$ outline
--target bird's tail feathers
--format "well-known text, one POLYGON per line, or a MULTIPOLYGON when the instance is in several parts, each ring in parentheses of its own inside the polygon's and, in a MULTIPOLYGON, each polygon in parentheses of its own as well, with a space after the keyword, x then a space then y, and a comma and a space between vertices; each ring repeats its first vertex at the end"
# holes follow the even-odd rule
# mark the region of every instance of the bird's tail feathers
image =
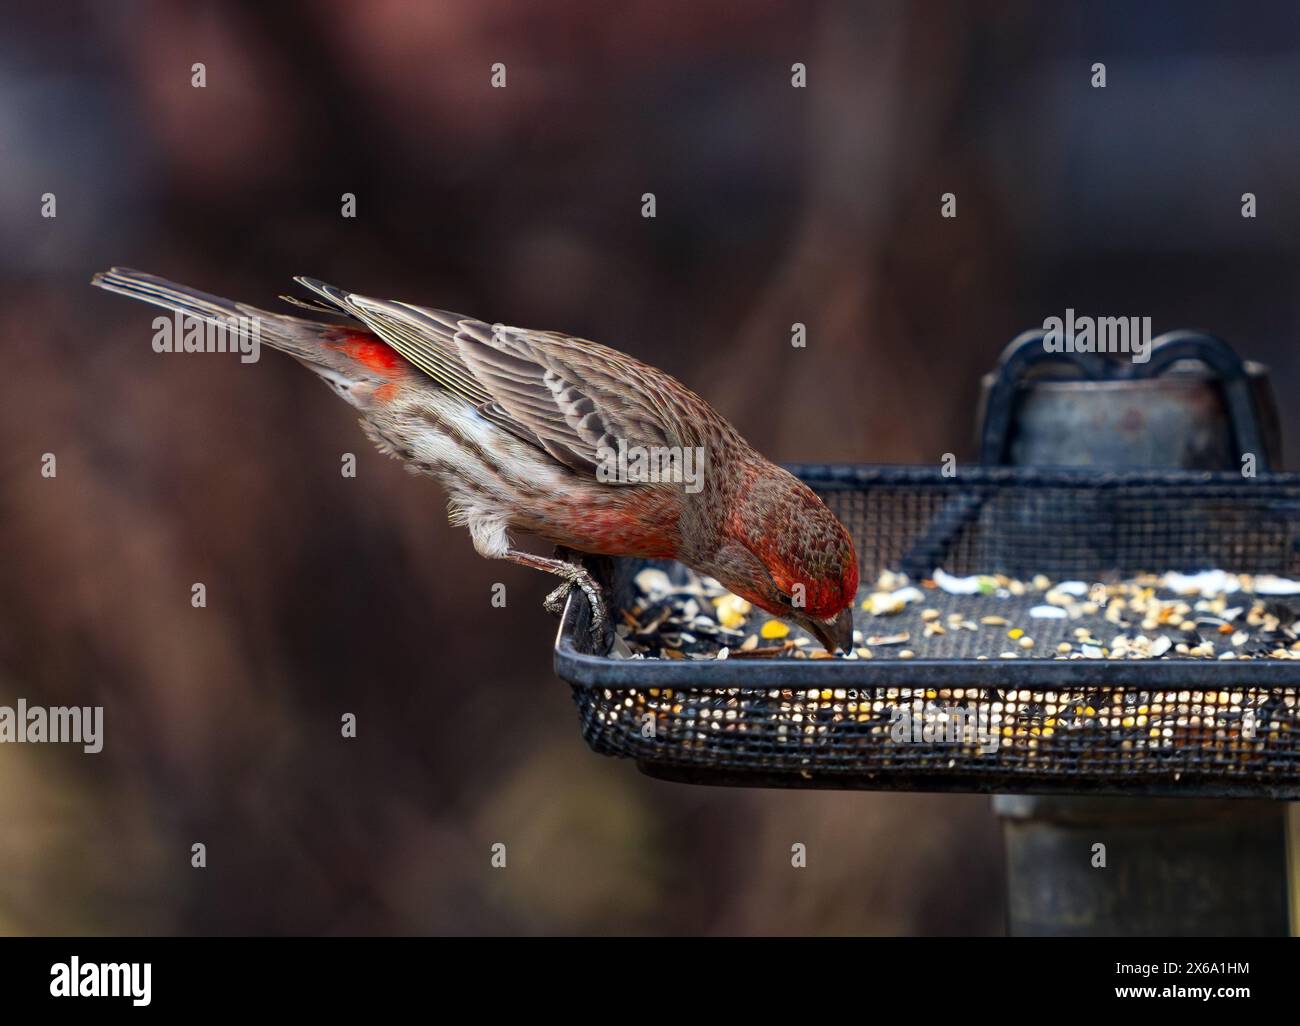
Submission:
MULTIPOLYGON (((115 267, 108 271, 95 274, 90 282, 97 287, 167 309, 240 334, 247 331, 250 322, 255 322, 260 340, 270 346, 314 363, 321 360, 321 340, 337 331, 340 326, 267 311, 221 297, 150 274, 127 268, 115 267)), ((318 309, 301 303, 317 313, 338 313, 322 306, 318 309)))

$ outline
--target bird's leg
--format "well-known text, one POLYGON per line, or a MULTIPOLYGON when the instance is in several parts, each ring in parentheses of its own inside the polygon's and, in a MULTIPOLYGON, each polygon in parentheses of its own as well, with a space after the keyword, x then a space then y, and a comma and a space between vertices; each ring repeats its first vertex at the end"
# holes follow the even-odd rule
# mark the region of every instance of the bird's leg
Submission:
POLYGON ((587 597, 591 611, 591 633, 600 638, 605 632, 608 622, 601 586, 581 564, 561 558, 549 558, 514 549, 508 549, 504 557, 524 566, 545 571, 563 578, 563 583, 548 595, 544 603, 546 610, 557 614, 562 612, 564 602, 573 586, 580 588, 587 597))

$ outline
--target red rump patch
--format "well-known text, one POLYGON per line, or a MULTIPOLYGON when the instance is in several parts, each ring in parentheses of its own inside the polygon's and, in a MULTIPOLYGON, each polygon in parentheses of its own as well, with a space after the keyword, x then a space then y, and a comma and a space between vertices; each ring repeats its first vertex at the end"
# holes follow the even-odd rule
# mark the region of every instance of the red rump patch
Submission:
POLYGON ((370 336, 362 335, 354 335, 339 343, 330 343, 329 347, 343 353, 373 372, 390 377, 400 374, 404 368, 404 360, 392 348, 370 336))

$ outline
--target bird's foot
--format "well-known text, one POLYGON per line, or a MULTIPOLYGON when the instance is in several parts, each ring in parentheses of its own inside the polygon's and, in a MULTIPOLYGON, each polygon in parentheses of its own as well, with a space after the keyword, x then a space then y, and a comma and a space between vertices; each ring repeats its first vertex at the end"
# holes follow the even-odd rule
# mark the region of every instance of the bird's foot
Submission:
POLYGON ((519 564, 551 573, 561 577, 564 582, 544 599, 544 607, 553 614, 562 615, 566 601, 573 588, 580 588, 588 601, 590 612, 589 629, 597 650, 605 650, 611 642, 609 617, 601 586, 581 562, 581 555, 571 550, 559 547, 553 559, 513 549, 507 550, 505 557, 519 564))
POLYGON ((557 616, 562 615, 567 598, 573 587, 572 583, 566 579, 543 599, 543 605, 547 612, 557 616))
POLYGON ((563 574, 566 579, 545 598, 544 607, 550 612, 556 615, 561 615, 570 592, 576 587, 580 589, 587 598, 591 614, 589 629, 592 635, 599 640, 603 638, 607 630, 609 622, 601 587, 585 569, 579 565, 567 564, 570 569, 563 571, 556 571, 563 574))

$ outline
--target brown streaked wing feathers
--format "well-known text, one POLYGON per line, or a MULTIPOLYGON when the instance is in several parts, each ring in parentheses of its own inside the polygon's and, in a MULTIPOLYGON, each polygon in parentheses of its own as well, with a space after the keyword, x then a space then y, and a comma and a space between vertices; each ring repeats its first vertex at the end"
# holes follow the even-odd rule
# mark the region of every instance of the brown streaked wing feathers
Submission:
POLYGON ((692 414, 707 415, 707 407, 669 398, 683 389, 661 372, 606 347, 554 332, 537 332, 487 323, 453 313, 353 294, 310 278, 297 278, 299 282, 372 329, 394 349, 440 385, 474 405, 485 418, 547 452, 558 461, 579 473, 594 474, 602 447, 615 448, 621 438, 629 445, 656 446, 688 444, 697 432, 683 420, 692 414))
POLYGON ((662 417, 649 400, 661 373, 602 346, 561 335, 500 326, 489 332, 461 329, 454 338, 467 365, 493 393, 496 407, 484 415, 494 415, 497 408, 537 437, 548 453, 575 470, 594 474, 602 448, 615 449, 621 439, 629 445, 658 446, 681 444, 672 422, 662 417))

